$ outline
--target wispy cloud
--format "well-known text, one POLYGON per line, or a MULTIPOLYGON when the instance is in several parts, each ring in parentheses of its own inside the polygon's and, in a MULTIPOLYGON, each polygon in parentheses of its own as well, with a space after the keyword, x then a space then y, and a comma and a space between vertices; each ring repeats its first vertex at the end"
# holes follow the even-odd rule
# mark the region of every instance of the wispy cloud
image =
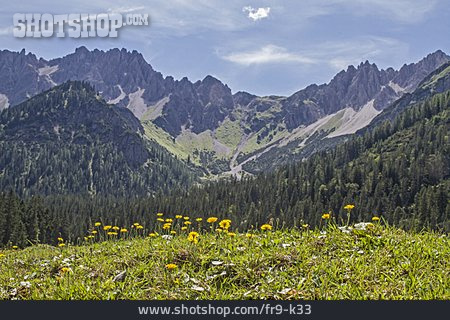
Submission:
POLYGON ((109 13, 117 13, 124 14, 139 11, 145 10, 146 7, 144 6, 135 6, 133 7, 120 7, 110 8, 106 11, 109 13))
POLYGON ((333 41, 325 42, 312 48, 311 53, 316 52, 318 53, 314 56, 336 70, 341 70, 350 65, 356 65, 365 60, 381 62, 391 60, 397 56, 403 57, 407 55, 409 49, 408 45, 396 39, 392 38, 372 36, 365 36, 363 37, 357 37, 337 42, 338 41, 333 41))
POLYGON ((222 58, 228 61, 242 65, 247 66, 260 64, 279 63, 291 63, 312 64, 316 62, 313 59, 297 54, 289 52, 286 48, 281 47, 269 44, 260 48, 260 49, 251 51, 243 52, 232 53, 224 56, 222 58))
POLYGON ((437 0, 398 0, 394 1, 390 0, 332 0, 332 3, 348 8, 353 15, 367 15, 384 16, 396 21, 403 23, 412 24, 417 23, 424 19, 436 6, 438 2, 437 0))
POLYGON ((0 28, 0 36, 2 36, 11 35, 13 30, 13 27, 3 27, 5 28, 0 28))
POLYGON ((268 7, 262 8, 264 7, 257 8, 257 9, 250 6, 246 6, 243 8, 243 12, 248 12, 248 18, 252 19, 253 21, 257 21, 268 17, 271 9, 268 7))
POLYGON ((229 54, 217 54, 223 59, 244 66, 283 63, 299 64, 305 66, 315 64, 327 65, 335 70, 341 70, 350 65, 356 65, 365 60, 373 61, 388 60, 393 57, 398 56, 405 56, 409 49, 406 44, 393 38, 369 36, 356 37, 345 40, 337 41, 329 41, 304 47, 300 50, 294 50, 278 46, 271 44, 263 46, 258 49, 252 49, 228 53, 229 54))

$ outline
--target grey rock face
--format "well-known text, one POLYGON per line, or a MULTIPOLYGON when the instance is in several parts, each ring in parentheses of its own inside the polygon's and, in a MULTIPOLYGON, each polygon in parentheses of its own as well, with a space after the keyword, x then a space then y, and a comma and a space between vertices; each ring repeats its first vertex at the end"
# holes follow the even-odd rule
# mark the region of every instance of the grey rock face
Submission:
POLYGON ((239 92, 232 95, 230 88, 212 76, 207 76, 203 80, 193 83, 186 78, 175 80, 171 76, 165 77, 153 69, 139 52, 115 49, 106 51, 96 50, 90 51, 84 47, 79 47, 75 52, 64 57, 49 61, 39 60, 31 53, 0 51, 0 93, 7 97, 10 105, 15 105, 34 95, 55 85, 71 80, 79 80, 88 81, 105 99, 129 108, 137 117, 141 117, 153 105, 162 99, 169 97, 158 115, 153 122, 175 137, 181 133, 183 129, 188 129, 196 133, 216 129, 224 119, 233 117, 233 110, 240 109, 245 111, 246 130, 259 130, 270 122, 285 123, 288 130, 312 123, 322 117, 348 107, 358 110, 373 99, 376 110, 381 110, 407 92, 412 92, 428 74, 450 59, 442 50, 431 54, 417 63, 405 65, 398 71, 391 68, 382 70, 367 61, 356 67, 352 66, 340 72, 327 84, 309 86, 288 97, 258 97, 245 92, 239 92), (264 119, 255 119, 254 115, 269 110, 275 106, 281 107, 273 115, 264 119))
POLYGON ((50 88, 51 84, 43 80, 39 75, 39 68, 44 67, 44 61, 36 59, 36 56, 30 53, 26 54, 24 49, 20 53, 4 50, 0 52, 0 93, 6 95, 9 101, 9 105, 15 105, 34 95, 39 92, 43 91, 50 88))

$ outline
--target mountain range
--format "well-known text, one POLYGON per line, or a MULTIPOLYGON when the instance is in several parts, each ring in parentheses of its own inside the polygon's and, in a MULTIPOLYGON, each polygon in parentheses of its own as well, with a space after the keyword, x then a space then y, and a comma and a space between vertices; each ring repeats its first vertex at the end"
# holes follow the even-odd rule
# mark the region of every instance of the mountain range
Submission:
POLYGON ((198 167, 207 175, 235 175, 246 172, 255 173, 272 169, 295 160, 300 160, 319 150, 334 145, 386 116, 389 112, 393 114, 418 97, 417 89, 428 97, 431 91, 448 89, 447 74, 450 57, 440 50, 428 55, 418 62, 403 65, 399 70, 388 68, 384 70, 367 61, 341 71, 327 84, 313 84, 288 96, 258 96, 239 91, 233 94, 228 86, 210 75, 194 83, 185 77, 180 80, 159 73, 136 51, 114 49, 107 51, 91 50, 81 47, 71 54, 52 60, 38 59, 33 53, 0 51, 0 109, 18 110, 2 112, 2 141, 61 141, 72 143, 77 131, 69 122, 86 124, 88 129, 79 135, 99 145, 111 140, 130 168, 142 166, 149 159, 148 144, 158 149, 158 153, 170 158, 180 167, 198 167), (94 109, 86 108, 63 116, 58 112, 58 123, 50 121, 43 107, 50 99, 57 110, 64 110, 64 90, 74 90, 74 86, 64 85, 69 81, 83 81, 92 86, 92 90, 76 85, 75 97, 80 97, 80 92, 90 92, 88 100, 82 93, 83 103, 102 105, 94 109), (100 135, 90 135, 100 122, 110 128, 116 128, 118 119, 122 119, 118 127, 123 132, 134 132, 130 135, 121 135, 119 140, 104 133, 111 129, 104 129, 100 135), (30 105, 40 105, 40 111, 33 111, 30 105), (43 92, 48 92, 37 100, 33 98, 43 92), (430 74, 439 68, 443 69, 429 78, 430 74), (58 87, 56 93, 50 90, 58 87), (23 112, 28 114, 23 120, 23 112))

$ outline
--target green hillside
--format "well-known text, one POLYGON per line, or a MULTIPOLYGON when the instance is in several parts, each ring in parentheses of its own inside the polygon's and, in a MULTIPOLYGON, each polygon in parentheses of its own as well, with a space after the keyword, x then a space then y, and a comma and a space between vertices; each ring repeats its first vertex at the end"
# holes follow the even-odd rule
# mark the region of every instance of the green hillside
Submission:
POLYGON ((0 114, 0 190, 6 191, 11 190, 22 196, 66 194, 133 196, 140 195, 144 196, 178 187, 186 187, 195 180, 196 174, 186 163, 177 159, 155 142, 144 139, 144 130, 138 119, 127 109, 106 103, 89 84, 80 82, 67 82, 32 98, 17 106, 4 110, 0 114))

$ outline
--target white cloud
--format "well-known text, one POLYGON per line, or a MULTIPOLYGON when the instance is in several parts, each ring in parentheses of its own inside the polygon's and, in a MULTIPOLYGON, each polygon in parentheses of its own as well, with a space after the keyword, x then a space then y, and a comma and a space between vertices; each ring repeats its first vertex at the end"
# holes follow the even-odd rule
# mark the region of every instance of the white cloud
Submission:
POLYGON ((12 35, 13 29, 13 27, 3 27, 5 28, 0 28, 0 36, 12 35))
POLYGON ((244 66, 280 63, 292 63, 304 65, 309 65, 316 64, 327 65, 336 71, 345 69, 350 65, 356 65, 367 60, 377 63, 380 66, 386 66, 385 62, 394 61, 402 61, 409 51, 409 47, 407 44, 392 38, 380 37, 367 35, 336 41, 329 41, 304 47, 299 50, 289 50, 283 47, 270 44, 262 47, 256 50, 252 49, 224 54, 216 53, 223 59, 244 66))
POLYGON ((233 53, 223 56, 222 58, 228 61, 246 66, 261 64, 278 63, 291 63, 312 64, 316 62, 312 59, 295 53, 290 52, 285 48, 273 45, 266 45, 257 50, 244 52, 233 53))
MULTIPOLYGON (((124 7, 110 8, 106 11, 109 13, 117 13, 124 14, 143 10, 147 7, 143 6, 137 6, 133 7, 124 7)), ((148 12, 143 12, 146 13, 148 12)))
POLYGON ((361 62, 368 60, 372 62, 376 62, 379 66, 384 64, 383 61, 398 60, 395 58, 404 59, 408 54, 409 49, 408 45, 396 39, 383 37, 369 36, 363 36, 337 42, 326 42, 319 45, 312 49, 312 52, 316 52, 320 53, 316 57, 336 70, 341 70, 350 65, 357 65, 361 62))
POLYGON ((250 6, 247 6, 243 8, 243 12, 248 12, 248 17, 254 21, 260 20, 268 17, 270 12, 270 7, 262 8, 263 7, 259 8, 256 9, 250 6))

